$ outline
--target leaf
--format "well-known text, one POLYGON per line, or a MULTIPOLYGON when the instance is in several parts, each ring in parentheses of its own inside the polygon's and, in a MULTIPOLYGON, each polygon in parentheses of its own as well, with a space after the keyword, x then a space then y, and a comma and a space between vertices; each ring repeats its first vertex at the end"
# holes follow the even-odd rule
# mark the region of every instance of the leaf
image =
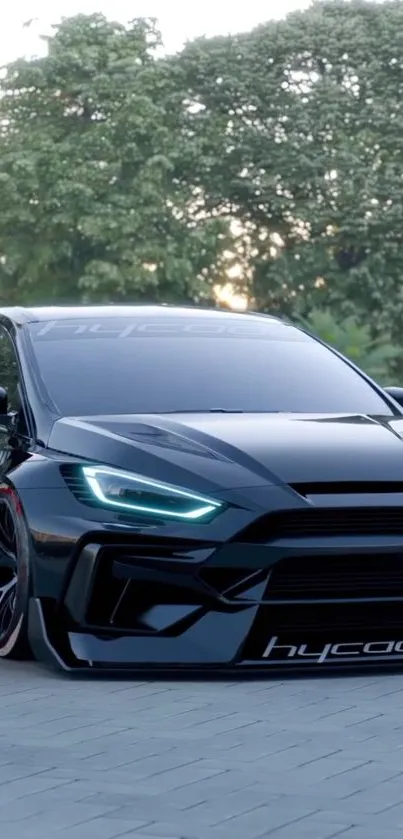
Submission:
POLYGON ((153 54, 161 38, 152 20, 135 20, 127 27, 109 22, 101 14, 64 19, 48 42, 48 55, 38 59, 17 61, 9 65, 0 85, 0 175, 2 198, 0 213, 0 252, 3 261, 0 290, 5 301, 45 302, 75 300, 187 300, 199 295, 209 295, 219 273, 222 247, 219 232, 225 233, 225 223, 202 218, 195 223, 193 212, 194 185, 180 178, 182 159, 192 157, 193 140, 183 132, 183 93, 176 71, 153 54))
POLYGON ((372 377, 386 384, 393 373, 394 362, 399 357, 401 352, 400 348, 392 344, 388 336, 383 334, 376 341, 372 338, 369 326, 360 324, 357 319, 352 316, 345 320, 344 324, 337 321, 329 310, 313 310, 307 318, 298 323, 306 329, 337 350, 352 361, 372 377))
POLYGON ((237 221, 233 244, 255 309, 304 316, 317 307, 331 309, 341 322, 351 314, 370 324, 373 337, 385 331, 398 343, 403 329, 402 251, 403 247, 403 143, 403 70, 401 47, 403 28, 403 4, 394 0, 383 2, 327 0, 241 35, 195 40, 174 60, 181 67, 189 104, 186 129, 197 137, 199 152, 197 170, 190 158, 186 177, 197 182, 208 212, 237 221))

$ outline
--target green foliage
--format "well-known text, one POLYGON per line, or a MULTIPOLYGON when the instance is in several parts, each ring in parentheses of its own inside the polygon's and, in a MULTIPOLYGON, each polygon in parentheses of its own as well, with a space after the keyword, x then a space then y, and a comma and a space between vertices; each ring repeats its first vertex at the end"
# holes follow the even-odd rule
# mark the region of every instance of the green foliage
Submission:
POLYGON ((398 0, 380 3, 362 0, 315 2, 308 11, 293 13, 281 22, 270 22, 243 36, 199 40, 187 46, 180 58, 189 98, 198 105, 188 117, 200 144, 200 163, 197 175, 209 212, 239 220, 237 250, 247 254, 245 277, 257 308, 307 315, 312 308, 327 306, 340 318, 355 314, 371 323, 375 334, 389 332, 399 342, 403 327, 402 249, 403 245, 403 96, 403 67, 401 49, 403 30, 403 4, 398 0))
POLYGON ((354 316, 350 316, 342 322, 338 321, 329 310, 315 310, 311 312, 309 318, 303 321, 302 325, 309 331, 340 352, 374 379, 385 385, 393 381, 395 364, 402 351, 397 347, 392 345, 387 335, 380 335, 377 340, 373 339, 369 325, 361 325, 354 316))
POLYGON ((213 284, 226 281, 228 268, 238 268, 239 284, 249 292, 254 308, 307 319, 324 308, 341 324, 368 324, 367 353, 401 343, 403 331, 402 253, 403 249, 403 63, 402 59, 403 5, 400 0, 324 0, 283 20, 268 23, 242 35, 195 40, 176 56, 158 57, 159 35, 153 20, 135 20, 128 28, 108 21, 101 15, 77 16, 56 27, 45 58, 13 62, 0 80, 0 302, 91 300, 211 301, 213 284))
POLYGON ((128 28, 106 21, 102 14, 65 20, 48 41, 48 56, 33 61, 20 60, 8 66, 5 77, 0 83, 0 192, 0 294, 4 301, 117 300, 121 299, 188 300, 210 295, 219 262, 221 240, 225 241, 225 225, 220 219, 204 218, 195 224, 192 186, 181 181, 181 163, 187 141, 182 128, 182 94, 176 83, 175 72, 155 57, 154 50, 160 40, 153 21, 137 20, 128 28))

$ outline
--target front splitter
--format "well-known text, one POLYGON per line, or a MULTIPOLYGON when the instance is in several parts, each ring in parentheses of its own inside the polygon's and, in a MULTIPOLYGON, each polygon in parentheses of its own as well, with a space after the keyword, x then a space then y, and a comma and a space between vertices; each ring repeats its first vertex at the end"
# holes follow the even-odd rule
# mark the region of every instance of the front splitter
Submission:
MULTIPOLYGON (((35 659, 61 672, 75 676, 147 676, 151 679, 176 677, 221 678, 235 677, 240 678, 260 677, 281 679, 300 676, 318 677, 333 675, 359 675, 377 670, 392 673, 401 672, 403 665, 403 655, 373 655, 370 661, 355 657, 340 658, 337 662, 326 660, 320 663, 309 661, 302 664, 293 660, 273 661, 233 660, 229 662, 184 662, 126 661, 98 661, 73 658, 69 664, 58 651, 50 640, 40 599, 32 598, 29 607, 29 639, 35 659)), ((79 637, 94 637, 83 635, 79 637)))

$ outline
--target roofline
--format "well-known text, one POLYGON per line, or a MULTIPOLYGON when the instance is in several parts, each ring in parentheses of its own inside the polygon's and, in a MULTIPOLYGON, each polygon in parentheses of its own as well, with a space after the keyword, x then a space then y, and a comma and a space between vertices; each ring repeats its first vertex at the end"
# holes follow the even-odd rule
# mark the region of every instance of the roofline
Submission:
POLYGON ((235 315, 268 318, 284 324, 283 319, 275 315, 248 310, 243 312, 220 307, 214 307, 180 304, 166 304, 142 303, 140 304, 105 304, 50 306, 34 307, 30 308, 17 306, 0 308, 0 320, 7 320, 17 326, 21 326, 30 323, 44 322, 52 319, 52 310, 60 314, 66 310, 66 318, 77 316, 90 317, 93 311, 95 316, 99 316, 102 309, 106 315, 108 309, 113 318, 113 309, 132 310, 134 315, 136 310, 147 309, 169 309, 182 312, 202 311, 206 313, 213 312, 225 315, 235 315), (49 317, 40 317, 39 312, 44 313, 48 309, 49 317))
POLYGON ((2 319, 6 319, 12 322, 17 325, 21 325, 25 323, 32 322, 35 320, 28 315, 30 315, 29 310, 25 309, 22 307, 5 307, 0 309, 0 316, 2 319))

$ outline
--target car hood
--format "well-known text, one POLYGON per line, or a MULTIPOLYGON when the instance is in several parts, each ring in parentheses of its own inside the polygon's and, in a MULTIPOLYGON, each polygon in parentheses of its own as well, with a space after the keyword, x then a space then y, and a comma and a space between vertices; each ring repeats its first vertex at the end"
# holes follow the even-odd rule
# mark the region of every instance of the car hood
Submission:
POLYGON ((155 415, 68 417, 55 422, 48 441, 48 447, 59 452, 145 474, 150 477, 210 492, 271 484, 285 484, 337 482, 374 482, 403 481, 403 417, 377 418, 359 415, 203 414, 176 414, 172 415, 155 415))

